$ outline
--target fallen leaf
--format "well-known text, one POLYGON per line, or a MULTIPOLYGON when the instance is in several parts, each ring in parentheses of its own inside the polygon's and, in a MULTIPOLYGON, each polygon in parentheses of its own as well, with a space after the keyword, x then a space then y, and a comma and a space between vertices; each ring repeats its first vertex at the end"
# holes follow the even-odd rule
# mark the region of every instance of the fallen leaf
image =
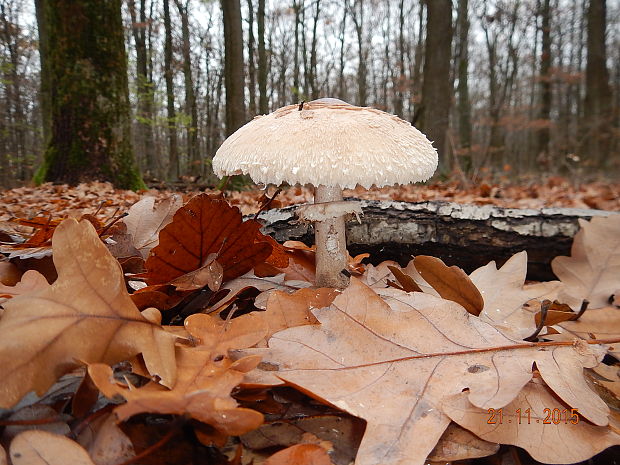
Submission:
POLYGON ((158 374, 165 384, 173 384, 175 376, 173 337, 157 325, 151 323, 142 316, 130 299, 119 264, 109 253, 89 222, 69 219, 57 227, 53 238, 54 262, 60 276, 51 286, 11 299, 4 303, 5 311, 0 321, 0 363, 3 367, 3 375, 0 381, 0 406, 7 407, 16 403, 23 395, 32 390, 41 395, 62 375, 83 362, 97 362, 116 363, 142 352, 151 373, 158 374))
POLYGON ((254 368, 259 361, 258 357, 246 357, 235 362, 214 352, 209 348, 198 347, 191 348, 177 347, 178 378, 176 383, 171 390, 152 382, 140 388, 129 387, 120 385, 113 378, 112 370, 108 365, 100 364, 89 365, 88 371, 94 382, 105 396, 109 398, 120 395, 128 401, 114 410, 121 421, 139 413, 152 413, 186 415, 212 426, 229 436, 243 434, 258 427, 263 421, 263 415, 253 410, 238 407, 236 402, 230 395, 231 390, 241 383, 246 372, 254 368))
POLYGON ((36 403, 24 407, 17 410, 3 420, 10 422, 25 422, 21 425, 19 424, 9 425, 4 428, 1 437, 3 443, 9 444, 12 439, 22 432, 33 428, 33 425, 37 425, 36 429, 62 435, 69 434, 71 430, 68 425, 69 417, 60 415, 51 406, 36 403), (36 424, 41 420, 45 422, 41 424, 36 424))
POLYGON ((333 465, 326 450, 321 446, 314 444, 299 444, 287 448, 269 457, 264 463, 264 465, 333 465))
POLYGON ((506 333, 520 339, 530 336, 536 328, 534 314, 523 309, 523 305, 531 299, 542 300, 546 298, 554 301, 557 291, 563 285, 556 281, 524 286, 527 269, 527 254, 524 250, 514 255, 498 270, 494 261, 493 261, 471 273, 470 278, 479 290, 484 300, 484 307, 479 317, 506 333))
POLYGON ((160 231, 158 246, 152 249, 145 265, 148 284, 160 284, 167 283, 187 273, 197 270, 206 264, 210 254, 217 253, 217 260, 223 269, 223 280, 227 281, 242 275, 259 263, 263 263, 271 255, 272 247, 267 241, 261 241, 260 223, 250 220, 244 222, 238 208, 230 206, 226 201, 201 194, 193 198, 175 213, 172 221, 160 231))
POLYGON ((22 272, 19 270, 15 264, 7 261, 2 261, 0 264, 0 293, 3 286, 15 286, 20 280, 22 276, 22 272))
POLYGON ((89 422, 86 429, 81 433, 77 439, 78 443, 88 451, 90 457, 96 465, 115 465, 130 459, 136 455, 131 440, 122 432, 117 423, 115 415, 108 414, 96 419, 94 422, 89 422))
POLYGON ((84 448, 75 442, 66 437, 45 431, 35 430, 31 430, 20 433, 11 443, 9 453, 13 465, 95 465, 84 448))
POLYGON ((467 399, 467 393, 461 393, 445 400, 443 404, 444 410, 452 420, 471 431, 482 439, 503 444, 511 444, 524 448, 535 460, 545 463, 560 464, 580 462, 588 459, 606 448, 620 443, 620 435, 612 431, 609 427, 592 425, 581 418, 573 416, 571 408, 559 402, 548 388, 539 381, 534 380, 527 384, 515 399, 501 409, 501 421, 497 412, 492 418, 491 412, 473 406, 467 399))
POLYGON ((194 314, 185 319, 185 328, 192 337, 195 343, 203 349, 209 349, 215 354, 227 354, 229 349, 241 349, 251 347, 267 335, 268 327, 261 313, 253 312, 228 320, 223 320, 217 316, 202 314, 194 314))
POLYGON ((498 408, 511 402, 532 377, 532 367, 535 362, 543 378, 559 396, 569 398, 582 415, 595 423, 604 425, 608 423, 606 405, 586 384, 583 378, 583 367, 595 366, 604 354, 604 349, 596 346, 575 346, 562 343, 539 345, 508 338, 495 328, 468 313, 459 304, 422 293, 406 293, 393 289, 384 289, 393 296, 385 302, 372 289, 353 278, 349 287, 335 299, 331 307, 313 311, 321 324, 296 327, 276 333, 269 341, 269 349, 249 349, 242 353, 261 354, 272 375, 310 395, 366 420, 368 425, 356 459, 356 465, 384 463, 397 464, 422 464, 451 421, 441 410, 441 401, 468 388, 468 400, 480 408, 498 408))
MULTIPOLYGON (((400 289, 406 292, 422 292, 422 290, 412 277, 405 273, 399 268, 394 266, 388 266, 388 268, 392 273, 394 275, 400 286, 400 289)), ((388 280, 387 283, 391 285, 393 282, 388 280)))
POLYGON ((215 253, 211 253, 205 260, 205 264, 199 268, 178 277, 169 282, 173 286, 179 291, 191 291, 200 289, 206 286, 214 292, 218 290, 222 284, 223 272, 222 266, 217 262, 215 253))
POLYGON ((143 258, 146 259, 151 249, 157 246, 159 241, 159 233, 165 226, 171 222, 174 214, 182 206, 182 196, 175 194, 155 204, 155 197, 146 197, 136 203, 130 208, 127 216, 122 220, 127 226, 127 233, 131 235, 133 245, 140 253, 143 258))
POLYGON ((474 458, 486 457, 495 454, 499 449, 499 444, 483 440, 455 423, 451 423, 446 430, 429 456, 427 461, 434 462, 450 462, 474 458))
POLYGON ((620 286, 620 215, 611 215, 607 217, 595 217, 588 221, 580 219, 579 223, 581 228, 574 238, 570 257, 562 256, 553 259, 551 265, 554 273, 565 285, 559 298, 566 302, 575 310, 579 310, 582 300, 588 300, 590 308, 599 308, 608 305, 609 299, 620 286))
POLYGON ((22 276, 19 282, 12 286, 0 284, 0 302, 4 299, 26 294, 46 289, 50 286, 47 280, 42 274, 35 270, 27 270, 22 276))
POLYGON ((454 266, 449 267, 441 260, 437 258, 429 256, 417 256, 414 260, 414 265, 417 270, 425 281, 435 289, 442 298, 456 302, 463 306, 467 311, 473 315, 478 316, 484 307, 484 302, 482 296, 479 291, 467 275, 461 268, 454 266))

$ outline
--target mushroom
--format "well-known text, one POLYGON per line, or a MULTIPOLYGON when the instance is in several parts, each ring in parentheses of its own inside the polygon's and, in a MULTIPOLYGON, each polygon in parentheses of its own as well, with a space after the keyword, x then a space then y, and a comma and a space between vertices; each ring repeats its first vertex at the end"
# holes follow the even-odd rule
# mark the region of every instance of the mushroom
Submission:
POLYGON ((343 202, 342 189, 359 185, 365 188, 425 181, 434 173, 438 162, 437 152, 428 139, 408 122, 388 113, 371 108, 354 106, 338 99, 325 98, 305 103, 283 107, 270 114, 256 117, 225 140, 213 159, 213 170, 219 176, 247 173, 254 182, 265 184, 312 184, 315 188, 314 207, 304 207, 302 217, 315 222, 316 266, 316 286, 343 288, 348 284, 345 227, 345 214, 361 211, 350 202, 343 202))

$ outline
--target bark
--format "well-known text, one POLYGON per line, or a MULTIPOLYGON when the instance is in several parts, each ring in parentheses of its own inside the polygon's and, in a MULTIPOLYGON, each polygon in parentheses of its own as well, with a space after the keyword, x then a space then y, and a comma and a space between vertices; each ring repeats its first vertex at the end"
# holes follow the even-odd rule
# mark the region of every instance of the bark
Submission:
POLYGON ((345 68, 345 56, 346 48, 345 50, 346 34, 346 21, 349 7, 348 4, 348 0, 344 0, 342 21, 341 22, 339 34, 340 49, 339 56, 339 63, 338 86, 338 98, 344 101, 347 101, 347 94, 346 89, 344 72, 345 68))
MULTIPOLYGON (((369 252, 371 263, 377 264, 385 260, 394 260, 405 266, 414 255, 432 255, 440 258, 450 265, 457 265, 470 272, 494 259, 500 265, 513 254, 525 249, 528 253, 528 278, 535 280, 549 280, 556 279, 551 272, 550 261, 558 255, 569 255, 573 237, 579 229, 578 221, 596 216, 607 216, 619 213, 603 211, 561 208, 526 209, 507 209, 491 206, 479 206, 440 202, 426 202, 416 203, 361 200, 363 215, 359 224, 354 218, 347 221, 347 247, 350 255, 369 252)), ((314 243, 311 226, 297 221, 294 207, 264 212, 258 218, 265 223, 263 232, 272 236, 279 242, 290 240, 300 240, 309 245, 314 243)))
POLYGON ((582 137, 582 150, 587 153, 592 162, 601 167, 610 166, 611 119, 612 113, 612 96, 609 84, 609 75, 606 63, 607 57, 605 40, 606 24, 606 0, 590 0, 587 12, 587 52, 586 75, 586 92, 584 106, 584 118, 583 125, 586 131, 582 137))
POLYGON ((190 118, 190 122, 186 129, 187 147, 187 155, 189 163, 189 170, 191 174, 199 174, 200 170, 200 163, 198 139, 198 114, 195 93, 192 66, 192 60, 190 42, 189 13, 188 15, 189 0, 184 4, 179 0, 174 0, 181 18, 182 39, 183 69, 185 93, 185 112, 190 118))
POLYGON ((292 97, 293 101, 299 101, 301 93, 300 88, 300 78, 299 55, 299 33, 300 25, 303 27, 301 23, 301 6, 299 2, 295 0, 293 0, 293 8, 295 16, 294 42, 293 63, 293 82, 292 97))
POLYGON ((124 33, 121 15, 121 0, 98 2, 83 0, 42 0, 41 16, 47 38, 47 79, 51 90, 50 107, 52 126, 43 164, 35 177, 37 182, 50 181, 74 184, 89 180, 111 181, 116 187, 134 189, 143 188, 144 184, 135 165, 130 136, 130 112, 127 76, 127 62, 124 43, 124 33))
POLYGON ((259 114, 267 114, 269 111, 268 105, 267 88, 268 70, 267 65, 267 56, 265 46, 265 0, 258 0, 257 22, 258 34, 258 77, 259 99, 259 114))
POLYGON ((403 119, 404 116, 403 111, 403 99, 404 97, 403 92, 406 83, 405 64, 405 44, 404 31, 405 21, 404 0, 400 0, 399 9, 398 58, 398 75, 397 79, 394 83, 394 95, 393 99, 394 113, 403 119))
POLYGON ((468 0, 459 0, 458 5, 458 83, 457 91, 458 93, 458 102, 457 100, 458 111, 459 139, 461 148, 465 150, 462 159, 462 167, 465 173, 471 173, 473 166, 472 156, 470 151, 472 134, 471 111, 471 106, 469 98, 468 73, 469 57, 468 49, 469 37, 469 17, 468 0))
POLYGON ((245 87, 244 79, 243 39, 240 0, 221 0, 221 4, 223 15, 225 46, 225 54, 224 77, 226 93, 226 135, 229 136, 246 122, 244 94, 245 87))
POLYGON ((169 153, 168 176, 169 180, 174 180, 178 178, 180 174, 177 134, 177 122, 175 104, 175 100, 172 64, 173 57, 172 42, 172 30, 169 6, 169 0, 163 0, 165 34, 164 53, 164 75, 166 84, 167 106, 167 125, 168 131, 169 153))
POLYGON ((255 116, 257 111, 256 104, 256 77, 255 54, 254 22, 254 9, 252 0, 247 0, 248 10, 248 71, 249 103, 248 113, 249 111, 249 117, 255 116))
POLYGON ((433 141, 440 157, 440 166, 444 171, 447 167, 445 161, 448 148, 446 144, 452 91, 450 80, 451 47, 452 39, 452 9, 450 0, 427 0, 425 4, 427 9, 427 29, 422 96, 424 109, 420 126, 429 139, 433 141))
POLYGON ((358 64, 357 73, 358 95, 357 106, 367 106, 367 62, 368 54, 364 46, 364 33, 365 29, 364 18, 364 4, 363 0, 355 0, 352 9, 351 17, 355 28, 358 48, 358 64))
POLYGON ((47 146, 51 133, 51 121, 50 90, 49 79, 50 75, 48 67, 49 43, 45 21, 43 19, 42 0, 35 0, 35 7, 37 26, 39 38, 39 50, 40 66, 41 72, 39 102, 41 109, 41 115, 43 130, 43 146, 47 146))
POLYGON ((550 121, 552 97, 550 68, 551 70, 551 11, 550 0, 544 0, 540 9, 542 37, 540 63, 540 74, 539 78, 540 84, 540 110, 538 118, 542 127, 538 129, 537 154, 548 154, 549 150, 550 134, 549 125, 550 121))
POLYGON ((140 0, 139 17, 136 12, 135 0, 130 0, 129 9, 132 20, 132 32, 136 49, 136 63, 137 97, 138 101, 137 108, 137 126, 138 158, 143 157, 144 162, 143 166, 149 175, 158 175, 158 170, 154 149, 153 123, 154 93, 153 83, 150 77, 148 62, 149 51, 147 47, 147 32, 148 28, 146 12, 146 0, 140 0))

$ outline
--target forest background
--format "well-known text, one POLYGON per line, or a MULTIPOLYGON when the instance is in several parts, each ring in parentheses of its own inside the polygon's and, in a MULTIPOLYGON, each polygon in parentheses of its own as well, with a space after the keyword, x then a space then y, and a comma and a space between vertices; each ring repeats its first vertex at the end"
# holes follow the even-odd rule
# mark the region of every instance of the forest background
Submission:
MULTIPOLYGON (((426 133, 441 153, 439 176, 472 179, 498 174, 512 176, 562 174, 576 180, 617 176, 620 165, 620 2, 613 0, 221 0, 131 0, 119 1, 0 0, 0 186, 8 188, 32 180, 50 145, 52 120, 50 77, 55 71, 44 63, 63 42, 49 37, 50 15, 44 8, 69 3, 91 16, 117 14, 122 17, 123 51, 129 60, 116 71, 125 74, 131 116, 125 124, 131 144, 125 146, 146 180, 177 180, 183 176, 198 176, 215 184, 209 163, 224 138, 255 115, 266 113, 284 105, 328 96, 397 114, 426 133)), ((114 26, 113 22, 89 33, 104 42, 114 26)), ((48 172, 47 180, 67 181, 64 176, 48 172)), ((71 20, 72 12, 59 22, 71 20)))

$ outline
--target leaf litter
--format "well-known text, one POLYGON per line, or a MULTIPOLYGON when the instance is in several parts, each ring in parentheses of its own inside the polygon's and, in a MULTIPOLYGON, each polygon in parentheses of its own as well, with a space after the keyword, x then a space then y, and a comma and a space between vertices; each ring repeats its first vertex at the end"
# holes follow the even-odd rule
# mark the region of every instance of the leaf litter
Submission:
MULTIPOLYGON (((0 381, 0 404, 7 409, 44 405, 50 422, 71 418, 68 436, 28 429, 4 443, 12 463, 24 463, 21 457, 51 457, 47 463, 123 463, 140 453, 142 463, 156 463, 157 451, 180 434, 180 426, 193 429, 197 447, 210 446, 220 454, 214 463, 247 463, 251 454, 255 463, 344 463, 421 464, 428 460, 453 461, 496 454, 500 444, 522 447, 541 463, 565 463, 588 459, 605 448, 620 444, 618 354, 620 327, 618 259, 620 224, 614 216, 581 223, 570 257, 557 257, 552 264, 559 281, 526 284, 527 255, 518 253, 499 268, 492 262, 469 275, 432 257, 418 256, 404 269, 390 261, 374 267, 362 264, 363 255, 349 261, 352 283, 345 291, 314 288, 314 250, 300 244, 279 244, 259 232, 260 224, 242 219, 241 212, 218 197, 201 194, 183 204, 179 195, 156 203, 152 197, 132 205, 127 216, 99 227, 90 219, 53 221, 51 251, 58 278, 29 269, 23 276, 8 266, 0 285, 0 360, 4 375, 0 381), (301 421, 308 418, 318 425, 280 447, 292 446, 277 453, 248 438, 264 423, 301 421), (312 403, 367 422, 359 447, 340 436, 325 435, 325 428, 339 429, 332 415, 314 417, 312 403), (138 449, 120 429, 137 423, 150 429, 148 418, 175 419, 162 439, 138 449), (64 397, 40 397, 67 372, 90 381, 64 397), (280 421, 273 413, 291 408, 280 396, 264 397, 286 385, 301 393, 300 412, 280 421), (566 412, 558 422, 544 422, 546 411, 566 412), (502 424, 488 413, 502 410, 502 424), (130 250, 132 265, 125 261, 130 250)), ((14 239, 26 233, 16 227, 5 233, 14 239)))

